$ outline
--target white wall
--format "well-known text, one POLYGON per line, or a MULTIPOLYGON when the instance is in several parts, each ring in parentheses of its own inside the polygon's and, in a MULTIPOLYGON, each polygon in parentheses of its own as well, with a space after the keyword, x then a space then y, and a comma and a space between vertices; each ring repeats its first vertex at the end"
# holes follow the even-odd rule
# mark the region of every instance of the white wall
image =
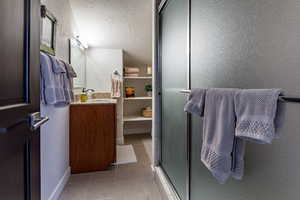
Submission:
POLYGON ((122 74, 123 70, 123 53, 121 49, 112 49, 92 48, 94 47, 87 49, 87 55, 86 78, 86 83, 87 88, 91 88, 96 90, 97 91, 111 92, 111 76, 112 72, 116 69, 117 70, 122 74))
MULTIPOLYGON (((55 108, 52 106, 41 105, 41 112, 43 116, 49 116, 50 121, 41 128, 41 186, 42 200, 51 200, 57 199, 67 180, 70 172, 69 169, 69 106, 60 108, 55 108)), ((76 27, 70 5, 69 0, 45 0, 41 2, 46 5, 49 10, 55 15, 58 20, 57 41, 56 48, 57 46, 57 57, 67 61, 69 56, 68 43, 68 39, 77 33, 76 27)))
POLYGON ((152 0, 87 0, 70 0, 79 29, 81 38, 87 42, 89 46, 95 47, 99 47, 107 49, 124 49, 124 66, 134 66, 151 65, 152 61, 152 51, 151 47, 152 43, 152 0))

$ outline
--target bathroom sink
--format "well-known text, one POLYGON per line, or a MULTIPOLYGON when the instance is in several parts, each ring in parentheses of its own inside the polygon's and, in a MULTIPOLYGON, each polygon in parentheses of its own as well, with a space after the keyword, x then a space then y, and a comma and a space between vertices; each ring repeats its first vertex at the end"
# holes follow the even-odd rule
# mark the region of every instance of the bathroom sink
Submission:
POLYGON ((117 102, 117 100, 115 99, 111 99, 108 98, 104 99, 90 99, 86 102, 76 102, 72 103, 74 105, 78 104, 82 105, 87 104, 85 105, 94 104, 116 104, 117 102))
POLYGON ((106 103, 107 102, 111 102, 112 99, 90 99, 86 102, 93 102, 97 103, 95 102, 102 103, 100 102, 106 103))

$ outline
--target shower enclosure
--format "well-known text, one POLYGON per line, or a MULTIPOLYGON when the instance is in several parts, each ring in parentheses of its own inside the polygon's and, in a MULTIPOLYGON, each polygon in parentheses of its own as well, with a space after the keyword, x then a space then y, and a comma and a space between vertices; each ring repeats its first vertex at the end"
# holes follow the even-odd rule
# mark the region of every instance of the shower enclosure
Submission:
POLYGON ((159 140, 158 147, 160 155, 156 163, 162 168, 171 185, 180 199, 189 200, 196 200, 200 199, 211 200, 219 199, 226 200, 279 200, 283 199, 292 200, 299 198, 300 178, 298 171, 300 164, 299 150, 300 136, 299 120, 300 104, 287 103, 285 123, 281 138, 270 145, 263 145, 252 143, 247 143, 245 160, 245 174, 242 181, 230 180, 224 185, 219 185, 201 162, 200 157, 202 142, 202 118, 187 115, 183 110, 184 105, 187 98, 186 94, 180 93, 181 90, 193 88, 282 88, 288 96, 300 96, 300 25, 300 2, 296 0, 177 0, 162 0, 157 7, 157 71, 160 83, 157 87, 158 118, 160 122, 158 131, 159 140))

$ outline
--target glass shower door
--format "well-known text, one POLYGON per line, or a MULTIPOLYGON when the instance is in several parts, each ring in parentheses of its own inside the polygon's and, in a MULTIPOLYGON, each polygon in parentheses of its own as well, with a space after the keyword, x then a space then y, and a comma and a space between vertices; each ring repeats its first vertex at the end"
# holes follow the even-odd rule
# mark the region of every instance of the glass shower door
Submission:
MULTIPOLYGON (((294 94, 299 93, 300 78, 299 55, 300 50, 299 45, 300 41, 299 34, 292 34, 300 22, 300 18, 295 18, 300 11, 299 1, 295 0, 289 2, 282 11, 282 1, 233 0, 227 1, 203 0, 191 0, 191 88, 211 88, 215 87, 238 88, 283 88, 287 93, 294 94), (281 10, 279 15, 277 10, 281 10)), ((294 200, 299 199, 300 177, 299 168, 300 164, 299 153, 300 136, 299 125, 299 116, 300 108, 298 104, 287 103, 286 111, 285 126, 282 130, 282 137, 269 145, 263 145, 251 142, 247 142, 245 158, 245 170, 243 180, 239 181, 232 179, 222 185, 218 183, 200 160, 202 141, 202 120, 198 117, 193 117, 192 121, 191 142, 191 175, 190 200, 197 200, 201 199, 210 200, 294 200)))
POLYGON ((187 45, 188 41, 187 40, 188 1, 182 0, 170 0, 160 14, 160 38, 161 60, 160 60, 162 76, 162 128, 161 165, 163 169, 173 185, 181 199, 186 199, 187 193, 186 183, 188 171, 187 166, 187 116, 183 109, 187 96, 180 94, 180 90, 188 88, 187 72, 188 66, 187 45))

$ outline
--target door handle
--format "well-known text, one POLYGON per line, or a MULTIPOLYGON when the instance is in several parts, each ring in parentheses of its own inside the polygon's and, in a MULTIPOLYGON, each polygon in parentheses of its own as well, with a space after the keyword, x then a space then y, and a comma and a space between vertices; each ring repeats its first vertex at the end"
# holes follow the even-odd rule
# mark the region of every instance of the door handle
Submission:
POLYGON ((28 119, 21 119, 16 121, 15 121, 2 125, 0 125, 0 134, 3 134, 1 133, 5 134, 11 130, 19 125, 24 123, 28 123, 28 119))
POLYGON ((33 131, 37 129, 42 125, 46 123, 48 120, 49 122, 49 117, 42 117, 40 116, 40 112, 35 112, 37 113, 32 113, 30 116, 30 127, 32 131, 33 129, 33 131))
POLYGON ((34 113, 30 114, 28 118, 21 119, 5 124, 1 125, 0 123, 0 134, 5 134, 19 125, 25 123, 29 123, 29 126, 32 131, 36 130, 37 129, 42 125, 48 121, 49 121, 49 117, 41 117, 39 112, 34 113))

